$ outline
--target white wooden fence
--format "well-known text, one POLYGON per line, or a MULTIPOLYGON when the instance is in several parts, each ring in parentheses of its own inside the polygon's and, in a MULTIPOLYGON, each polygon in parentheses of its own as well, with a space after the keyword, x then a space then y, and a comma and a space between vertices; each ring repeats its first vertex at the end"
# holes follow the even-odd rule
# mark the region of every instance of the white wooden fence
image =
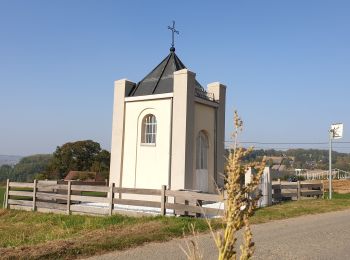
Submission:
POLYGON ((44 212, 51 212, 65 214, 86 214, 109 215, 120 213, 125 214, 140 215, 140 213, 135 214, 118 209, 116 209, 115 205, 126 205, 155 208, 159 209, 160 215, 165 215, 168 210, 172 210, 174 214, 181 215, 193 215, 197 216, 206 215, 224 215, 224 209, 203 207, 203 204, 210 202, 213 203, 223 203, 223 197, 215 194, 200 193, 191 191, 180 191, 168 190, 165 185, 158 189, 149 189, 123 188, 115 187, 113 183, 108 186, 76 185, 71 180, 66 184, 59 184, 55 181, 36 181, 35 179, 33 183, 7 182, 5 198, 5 208, 44 212), (141 195, 141 199, 130 198, 128 195, 141 195), (95 203, 104 205, 104 207, 96 207, 88 203, 95 203), (150 196, 150 199, 145 198, 150 196))
POLYGON ((323 188, 323 183, 321 182, 316 183, 300 181, 296 182, 284 182, 278 181, 276 182, 272 182, 272 197, 274 200, 295 199, 299 200, 303 197, 319 197, 323 196, 324 191, 323 188))
MULTIPOLYGON (((113 183, 107 186, 81 185, 84 183, 71 181, 61 184, 56 181, 37 181, 35 179, 33 183, 7 182, 4 204, 5 208, 37 211, 42 212, 52 212, 64 214, 86 214, 109 215, 118 213, 132 215, 146 215, 146 213, 138 212, 126 211, 119 206, 126 205, 134 207, 145 207, 154 209, 161 215, 169 214, 199 216, 221 216, 225 213, 223 208, 224 202, 223 195, 211 194, 180 190, 181 191, 168 190, 165 185, 158 189, 125 188, 115 187, 113 183), (210 204, 217 204, 211 208, 210 204)), ((319 197, 323 195, 323 183, 300 182, 270 182, 268 175, 269 172, 265 172, 260 187, 262 197, 259 203, 259 207, 267 206, 272 204, 272 200, 276 202, 287 199, 300 199, 303 197, 319 197)))
MULTIPOLYGON (((304 178, 307 180, 327 180, 329 177, 329 171, 327 170, 299 170, 296 175, 304 178)), ((339 169, 333 169, 332 172, 332 179, 350 179, 350 172, 339 169)))

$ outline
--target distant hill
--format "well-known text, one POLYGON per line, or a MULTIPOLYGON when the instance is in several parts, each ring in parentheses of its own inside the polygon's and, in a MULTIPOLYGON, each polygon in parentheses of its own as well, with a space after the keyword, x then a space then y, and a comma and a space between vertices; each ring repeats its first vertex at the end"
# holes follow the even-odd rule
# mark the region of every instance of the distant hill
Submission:
POLYGON ((0 155, 0 166, 5 165, 10 165, 12 166, 18 163, 22 157, 23 156, 11 155, 0 155))
MULTIPOLYGON (((328 170, 328 150, 308 149, 291 149, 283 151, 275 150, 271 149, 267 150, 260 150, 255 150, 245 159, 248 161, 254 161, 261 160, 265 155, 267 165, 271 166, 276 165, 284 165, 290 169, 298 168, 307 169, 319 169, 328 170)), ((350 171, 350 154, 333 151, 332 154, 332 163, 333 167, 347 171, 350 171)))
POLYGON ((5 164, 0 167, 0 183, 8 179, 15 181, 26 181, 31 182, 37 174, 44 172, 47 168, 52 156, 51 154, 39 154, 37 155, 33 155, 20 158, 19 162, 14 165, 9 166, 5 164))

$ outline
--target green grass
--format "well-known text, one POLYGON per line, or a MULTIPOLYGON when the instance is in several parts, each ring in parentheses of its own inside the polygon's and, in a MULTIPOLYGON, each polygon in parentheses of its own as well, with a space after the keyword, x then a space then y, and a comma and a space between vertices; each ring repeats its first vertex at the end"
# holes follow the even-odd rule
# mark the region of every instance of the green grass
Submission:
MULTIPOLYGON (((0 254, 5 258, 40 258, 44 259, 73 258, 79 256, 86 256, 102 252, 113 250, 124 249, 152 241, 165 241, 175 237, 179 237, 190 232, 189 225, 194 224, 199 231, 204 231, 208 230, 207 224, 204 219, 168 217, 148 217, 136 218, 117 215, 109 217, 82 216, 76 215, 69 216, 54 214, 49 214, 11 210, 0 210, 0 254)), ((217 220, 214 226, 219 226, 217 220)))
MULTIPOLYGON (((311 214, 316 214, 347 209, 350 208, 350 194, 341 194, 333 193, 333 200, 325 199, 311 199, 296 201, 285 202, 280 204, 275 205, 271 207, 262 208, 257 210, 252 218, 252 223, 262 223, 267 222, 273 220, 277 220, 311 214)), ((328 198, 328 194, 326 192, 325 197, 328 198)))
MULTIPOLYGON (((0 210, 0 255, 6 258, 26 258, 49 259, 82 257, 114 250, 120 250, 140 245, 147 242, 156 241, 165 241, 175 237, 181 237, 184 233, 189 234, 189 225, 194 224, 199 232, 208 231, 208 227, 205 219, 169 217, 148 217, 136 218, 117 215, 109 217, 82 216, 76 215, 71 216, 10 210, 0 210)), ((309 214, 313 214, 346 209, 350 208, 350 194, 334 194, 333 200, 314 199, 288 202, 257 210, 251 221, 255 224, 309 214)), ((213 220, 213 228, 221 228, 221 223, 217 220, 213 220)))
MULTIPOLYGON (((332 196, 333 199, 350 199, 350 193, 345 194, 333 193, 332 196)), ((325 198, 329 198, 329 195, 327 191, 325 194, 325 198)))
POLYGON ((119 215, 115 215, 110 217, 101 217, 77 215, 70 216, 57 214, 49 214, 34 212, 29 212, 13 210, 2 210, 0 217, 0 248, 5 247, 15 247, 25 245, 34 245, 48 241, 75 237, 88 231, 101 230, 105 230, 112 227, 121 231, 126 230, 135 225, 144 225, 150 223, 159 225, 160 229, 164 229, 168 235, 181 235, 184 228, 186 229, 188 225, 192 223, 202 231, 206 230, 206 224, 203 219, 187 218, 150 217, 136 218, 119 215))
POLYGON ((80 193, 82 194, 81 195, 85 196, 89 196, 102 197, 107 197, 107 193, 105 192, 100 192, 88 191, 84 191, 80 193))

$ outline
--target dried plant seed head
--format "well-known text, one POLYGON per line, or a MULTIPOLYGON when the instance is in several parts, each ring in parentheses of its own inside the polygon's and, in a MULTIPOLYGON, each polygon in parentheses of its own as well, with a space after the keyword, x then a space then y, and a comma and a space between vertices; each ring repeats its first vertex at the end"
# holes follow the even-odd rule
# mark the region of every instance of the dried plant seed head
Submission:
POLYGON ((224 218, 224 229, 223 233, 216 235, 215 240, 219 253, 219 259, 237 259, 237 253, 235 250, 235 244, 237 240, 236 235, 237 231, 244 227, 243 240, 243 244, 240 246, 241 250, 241 255, 240 259, 248 259, 252 257, 254 250, 254 244, 252 241, 253 236, 250 228, 249 217, 254 213, 259 197, 259 193, 256 192, 264 169, 264 163, 254 163, 254 168, 258 171, 252 179, 250 183, 242 186, 242 179, 244 177, 249 165, 244 163, 244 158, 250 154, 254 149, 251 147, 247 149, 238 146, 238 136, 243 128, 243 123, 236 110, 234 113, 234 121, 235 129, 232 135, 234 145, 227 157, 225 184, 226 204, 224 218))

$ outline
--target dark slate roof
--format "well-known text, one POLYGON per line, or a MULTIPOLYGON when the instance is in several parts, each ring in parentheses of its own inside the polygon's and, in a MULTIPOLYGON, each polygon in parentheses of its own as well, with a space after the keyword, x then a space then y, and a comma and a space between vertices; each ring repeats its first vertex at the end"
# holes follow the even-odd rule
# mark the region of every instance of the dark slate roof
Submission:
MULTIPOLYGON (((173 72, 187 68, 178 57, 175 53, 175 49, 171 49, 170 54, 158 65, 143 79, 138 83, 136 85, 132 90, 128 96, 139 96, 157 94, 169 93, 173 92, 173 72)), ((201 85, 196 81, 196 87, 203 89, 201 85)))

